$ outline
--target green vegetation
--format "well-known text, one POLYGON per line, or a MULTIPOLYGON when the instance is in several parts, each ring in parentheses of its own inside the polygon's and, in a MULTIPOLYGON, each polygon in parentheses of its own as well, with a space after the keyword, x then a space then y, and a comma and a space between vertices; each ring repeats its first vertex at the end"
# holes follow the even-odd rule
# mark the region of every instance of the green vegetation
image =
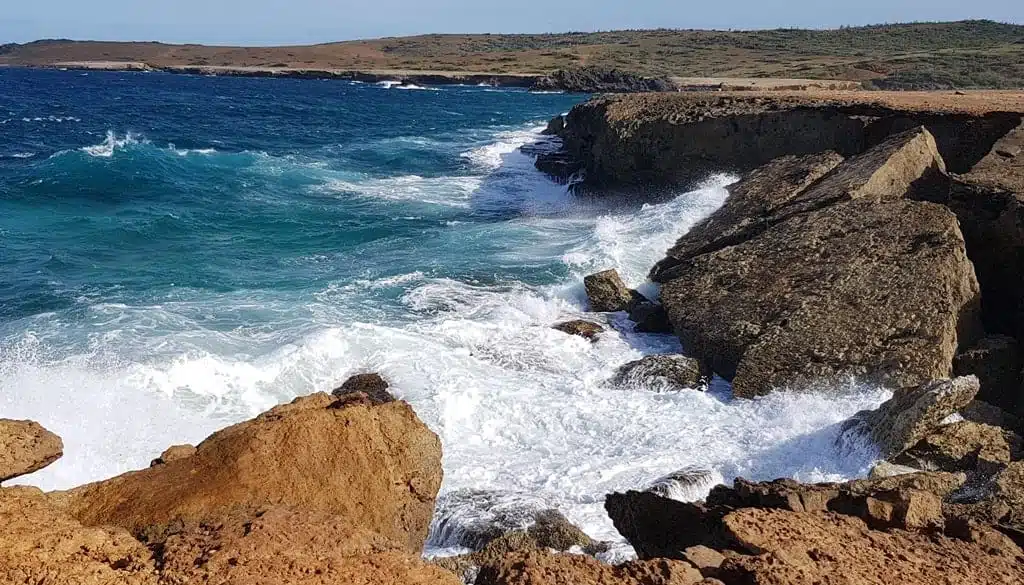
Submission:
POLYGON ((880 87, 924 88, 937 87, 1024 87, 1024 26, 988 21, 893 24, 823 30, 784 29, 753 31, 637 30, 584 33, 507 35, 503 34, 435 35, 333 43, 304 47, 259 48, 183 46, 152 43, 96 43, 52 41, 0 48, 0 64, 43 64, 61 61, 98 60, 129 60, 161 65, 289 66, 310 68, 455 70, 503 73, 544 73, 580 65, 614 67, 649 76, 817 78, 865 81, 880 87))

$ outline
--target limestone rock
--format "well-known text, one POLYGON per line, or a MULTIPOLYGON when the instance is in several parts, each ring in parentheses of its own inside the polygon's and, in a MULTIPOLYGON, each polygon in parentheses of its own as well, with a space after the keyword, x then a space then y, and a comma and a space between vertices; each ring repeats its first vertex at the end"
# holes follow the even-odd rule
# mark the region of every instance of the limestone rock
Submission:
POLYGON ((936 583, 963 585, 982 583, 1014 583, 1024 581, 1024 565, 1015 557, 993 555, 984 547, 957 539, 921 535, 904 531, 883 532, 870 530, 860 519, 840 515, 801 513, 776 510, 744 509, 727 515, 723 522, 732 539, 744 549, 757 556, 735 557, 726 560, 721 569, 726 581, 764 585, 808 585, 824 583, 899 583, 903 585, 932 585, 936 583))
POLYGON ((359 374, 351 377, 340 387, 332 392, 333 396, 340 399, 353 394, 360 393, 365 394, 373 405, 384 404, 396 400, 388 391, 389 385, 387 381, 378 374, 374 373, 368 373, 366 374, 359 374))
POLYGON ((715 550, 705 546, 698 545, 693 547, 687 548, 684 552, 684 558, 698 569, 705 573, 709 569, 716 569, 720 567, 726 558, 723 554, 715 550))
POLYGON ((662 305, 654 303, 646 302, 637 304, 629 313, 629 319, 635 323, 635 331, 643 333, 672 333, 673 329, 667 313, 662 305))
POLYGON ((578 555, 554 554, 536 551, 510 555, 493 564, 482 567, 476 581, 477 585, 690 585, 703 581, 701 573, 689 563, 663 559, 648 561, 635 561, 616 566, 608 565, 589 557, 578 555))
POLYGON ((1022 123, 994 143, 989 153, 976 164, 962 178, 966 181, 986 187, 1020 194, 1024 194, 1024 158, 1021 154, 1024 143, 1024 123, 1022 123))
POLYGON ((438 439, 404 402, 336 409, 327 408, 335 400, 326 394, 316 394, 273 409, 252 420, 218 431, 198 446, 193 456, 54 495, 84 525, 116 525, 137 533, 149 526, 216 517, 231 509, 261 509, 271 505, 293 506, 302 511, 332 513, 356 528, 366 529, 401 544, 408 552, 421 552, 441 480, 441 447, 438 439))
POLYGON ((954 361, 954 372, 957 376, 976 375, 980 382, 979 400, 1011 407, 1015 404, 1016 396, 1021 387, 1021 370, 1024 366, 1017 341, 1011 337, 1003 335, 987 336, 966 351, 957 355, 954 361))
POLYGON ((898 465, 884 461, 873 467, 869 475, 869 479, 882 479, 892 477, 917 473, 921 471, 920 469, 902 465, 898 465))
POLYGON ((946 471, 977 471, 987 474, 993 474, 1008 465, 1014 456, 1019 457, 1022 446, 1020 437, 1013 433, 997 427, 965 421, 939 427, 916 444, 895 458, 894 463, 917 467, 921 469, 940 469, 946 471))
POLYGON ((607 270, 585 277, 584 283, 591 310, 595 312, 608 312, 629 311, 641 302, 649 302, 638 293, 628 288, 622 280, 617 271, 613 270, 607 270))
POLYGON ((59 436, 47 430, 34 421, 20 421, 0 419, 0 482, 29 474, 44 468, 58 459, 63 455, 63 444, 59 436))
POLYGON ((605 330, 603 326, 589 321, 581 320, 575 320, 557 324, 552 327, 554 329, 570 335, 580 336, 593 342, 597 341, 601 333, 605 330))
POLYGON ((161 465, 193 456, 196 452, 196 448, 192 445, 184 444, 186 445, 178 445, 170 447, 163 452, 160 456, 151 462, 151 466, 161 465))
POLYGON ((924 384, 915 388, 905 388, 896 392, 893 398, 875 410, 858 413, 846 425, 845 433, 862 433, 871 438, 878 446, 884 459, 891 458, 916 444, 927 436, 947 418, 969 404, 978 392, 979 384, 977 377, 969 376, 950 380, 940 380, 924 384))
POLYGON ((54 506, 42 492, 34 488, 1 488, 0 493, 0 582, 8 585, 157 585, 157 576, 151 552, 123 529, 108 527, 85 527, 63 511, 54 506))
POLYGON ((667 253, 667 257, 655 266, 651 274, 652 279, 663 283, 668 279, 663 275, 673 267, 691 258, 721 249, 746 240, 767 229, 780 209, 842 162, 842 156, 830 151, 803 156, 788 156, 777 159, 751 172, 737 183, 728 187, 729 197, 721 208, 681 237, 667 253))
POLYGON ((626 364, 620 367, 613 381, 617 385, 631 385, 654 386, 672 390, 679 390, 700 387, 703 378, 700 365, 697 360, 681 355, 667 354, 647 356, 641 359, 626 364))
POLYGON ((418 585, 456 585, 460 582, 446 571, 426 563, 408 552, 403 545, 366 530, 353 527, 342 517, 323 512, 300 511, 284 507, 274 507, 252 514, 235 511, 199 522, 182 523, 149 541, 150 546, 161 553, 161 585, 188 585, 194 583, 217 583, 225 585, 322 585, 337 583, 368 585, 387 583, 418 585))
POLYGON ((1024 461, 1018 461, 1012 463, 995 478, 993 496, 999 501, 1005 504, 1008 509, 1008 514, 1005 520, 1019 527, 1024 528, 1024 461))
POLYGON ((983 401, 977 400, 971 402, 968 406, 960 411, 961 416, 966 420, 977 423, 1000 427, 1005 429, 1017 431, 1019 433, 1024 432, 1024 421, 1003 409, 983 401))

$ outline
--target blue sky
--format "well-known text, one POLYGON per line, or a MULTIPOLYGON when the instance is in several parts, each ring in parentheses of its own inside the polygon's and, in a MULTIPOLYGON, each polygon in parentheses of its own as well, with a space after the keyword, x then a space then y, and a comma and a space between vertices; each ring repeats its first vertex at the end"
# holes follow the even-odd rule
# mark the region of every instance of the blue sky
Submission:
POLYGON ((152 40, 217 44, 269 44, 306 43, 434 32, 548 32, 662 27, 685 28, 721 28, 829 27, 886 22, 979 18, 1024 23, 1024 0, 869 0, 835 2, 827 0, 734 0, 727 2, 676 0, 505 0, 501 2, 474 0, 44 0, 27 1, 7 0, 0 14, 0 42, 23 42, 40 38, 65 38, 119 40, 152 40))

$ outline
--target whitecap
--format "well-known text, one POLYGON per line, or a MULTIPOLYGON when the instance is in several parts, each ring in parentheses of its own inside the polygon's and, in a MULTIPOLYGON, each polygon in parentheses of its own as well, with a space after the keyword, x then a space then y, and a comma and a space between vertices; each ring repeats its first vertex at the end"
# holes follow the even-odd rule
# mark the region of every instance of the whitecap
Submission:
POLYGON ((464 158, 468 159, 480 166, 488 168, 495 169, 501 166, 505 155, 515 152, 523 146, 536 141, 541 138, 540 132, 544 130, 545 126, 535 126, 524 129, 510 130, 498 132, 495 137, 495 141, 459 154, 464 158))
POLYGON ((90 146, 82 147, 80 150, 94 157, 110 158, 117 150, 124 149, 132 145, 145 144, 149 143, 142 136, 128 131, 123 137, 118 137, 114 131, 108 129, 105 140, 102 143, 90 146))

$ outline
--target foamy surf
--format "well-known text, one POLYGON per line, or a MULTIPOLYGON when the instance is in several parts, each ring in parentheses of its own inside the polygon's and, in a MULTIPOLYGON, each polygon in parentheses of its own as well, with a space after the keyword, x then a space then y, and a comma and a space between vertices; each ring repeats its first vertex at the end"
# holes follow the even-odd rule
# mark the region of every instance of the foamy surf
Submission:
POLYGON ((105 140, 101 143, 94 145, 82 147, 80 150, 93 157, 112 158, 115 152, 133 145, 144 144, 149 143, 143 137, 138 134, 131 132, 127 132, 123 137, 119 137, 114 131, 108 129, 105 140))

